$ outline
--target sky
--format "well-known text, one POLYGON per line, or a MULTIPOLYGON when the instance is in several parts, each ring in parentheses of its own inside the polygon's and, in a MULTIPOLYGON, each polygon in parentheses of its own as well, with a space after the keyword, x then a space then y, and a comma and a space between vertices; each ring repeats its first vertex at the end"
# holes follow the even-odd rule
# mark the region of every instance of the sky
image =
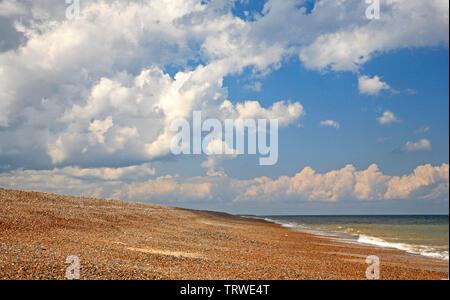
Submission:
POLYGON ((336 214, 449 214, 449 2, 445 0, 381 0, 379 18, 367 18, 365 0, 163 0, 79 1, 79 15, 75 14, 78 0, 68 4, 59 0, 0 0, 0 187, 99 197, 243 214, 273 215, 336 214), (170 145, 175 133, 170 130, 171 122, 180 118, 191 120, 193 111, 201 111, 204 118, 229 119, 277 119, 279 123, 279 158, 274 166, 260 166, 258 155, 209 156, 203 155, 172 155, 170 145))

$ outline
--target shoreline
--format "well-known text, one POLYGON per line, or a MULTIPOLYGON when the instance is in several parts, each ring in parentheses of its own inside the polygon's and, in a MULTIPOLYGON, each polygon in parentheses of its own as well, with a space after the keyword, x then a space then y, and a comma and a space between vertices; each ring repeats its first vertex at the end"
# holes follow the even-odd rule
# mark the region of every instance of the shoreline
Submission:
MULTIPOLYGON (((397 243, 389 242, 383 239, 373 235, 359 234, 351 234, 346 232, 332 231, 318 228, 311 228, 305 225, 294 223, 286 223, 278 220, 272 219, 277 217, 261 217, 255 216, 256 219, 260 219, 271 223, 279 225, 285 228, 317 236, 322 236, 334 239, 344 243, 375 247, 382 249, 394 249, 399 250, 407 254, 415 256, 429 258, 448 263, 449 262, 448 253, 428 252, 420 251, 413 249, 414 245, 399 242, 397 243)), ((415 245, 417 247, 426 247, 428 246, 415 245)), ((439 215, 442 216, 449 217, 446 215, 439 215)), ((317 218, 321 216, 313 216, 317 218)), ((362 215, 357 217, 363 217, 362 215)))
POLYGON ((377 255, 381 261, 380 279, 448 279, 448 262, 405 253, 400 250, 345 243, 332 238, 295 231, 266 221, 213 212, 191 210, 148 204, 30 192, 0 189, 0 279, 65 279, 66 259, 70 256, 79 256, 81 265, 81 279, 120 279, 237 280, 327 279, 336 280, 364 280, 367 267, 366 258, 371 255, 377 255))

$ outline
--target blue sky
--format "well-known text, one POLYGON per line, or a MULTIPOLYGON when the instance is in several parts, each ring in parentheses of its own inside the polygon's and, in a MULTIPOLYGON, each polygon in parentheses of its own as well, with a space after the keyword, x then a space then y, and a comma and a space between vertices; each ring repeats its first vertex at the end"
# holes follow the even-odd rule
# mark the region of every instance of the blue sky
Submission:
POLYGON ((333 1, 278 0, 258 1, 227 0, 127 1, 99 0, 81 4, 77 18, 67 18, 67 5, 56 0, 41 2, 2 0, 0 6, 0 187, 158 203, 191 208, 254 214, 447 214, 449 199, 449 94, 448 1, 394 0, 388 3, 382 2, 380 19, 369 20, 366 16, 367 3, 361 0, 333 1), (280 122, 278 164, 260 167, 257 156, 213 157, 171 154, 169 125, 178 117, 190 120, 193 111, 200 111, 207 118, 277 118, 280 122))
POLYGON ((298 122, 304 126, 300 129, 295 124, 282 133, 280 163, 272 168, 261 168, 257 170, 245 170, 246 176, 254 176, 265 169, 270 174, 282 175, 287 173, 291 174, 308 165, 321 172, 339 168, 351 163, 361 169, 376 162, 386 174, 399 175, 410 172, 418 165, 429 163, 435 165, 448 161, 449 80, 448 75, 449 56, 447 48, 434 48, 432 49, 406 50, 380 55, 367 64, 361 72, 372 74, 382 74, 383 78, 399 91, 399 94, 385 93, 378 97, 359 95, 357 88, 357 78, 350 72, 331 72, 323 73, 303 69, 299 61, 294 59, 284 64, 282 68, 263 79, 261 91, 250 91, 242 87, 241 82, 247 78, 248 74, 227 78, 225 85, 229 88, 230 98, 239 102, 258 98, 265 106, 282 99, 298 100, 304 105, 308 116, 298 122), (399 154, 393 152, 407 141, 427 137, 434 146, 431 151, 411 154, 399 154), (403 122, 387 126, 381 126, 376 120, 384 110, 392 110, 403 122), (341 125, 339 130, 321 127, 319 123, 326 118, 338 121, 341 125), (430 131, 420 134, 415 131, 430 126, 430 131), (385 142, 379 143, 378 138, 387 138, 385 142), (416 93, 408 94, 407 89, 413 89, 416 93))
MULTIPOLYGON (((230 98, 237 102, 258 99, 267 106, 280 99, 299 100, 305 107, 308 115, 297 123, 303 126, 292 125, 280 133, 280 156, 278 164, 274 166, 258 166, 257 157, 246 157, 224 163, 225 172, 233 177, 246 179, 264 175, 274 178, 285 175, 292 176, 308 165, 322 173, 341 168, 348 164, 352 164, 362 171, 375 162, 386 175, 399 176, 413 172, 417 166, 426 164, 439 165, 449 161, 449 50, 443 46, 430 49, 406 49, 380 55, 364 66, 362 72, 370 74, 383 74, 383 78, 399 91, 398 93, 384 93, 380 96, 371 96, 359 95, 357 87, 357 78, 350 72, 318 72, 304 69, 298 59, 288 60, 280 69, 261 79, 262 87, 260 91, 251 90, 243 86, 251 71, 227 77, 224 84, 228 89, 230 98), (399 153, 395 151, 408 141, 428 138, 433 146, 430 151, 407 153, 399 153), (376 120, 385 109, 392 110, 401 119, 400 123, 382 127, 376 120), (324 119, 337 119, 341 126, 338 130, 331 128, 324 128, 318 124, 324 119), (428 132, 418 132, 425 128, 429 128, 428 132)), ((320 206, 303 204, 306 208, 290 204, 284 207, 263 206, 242 209, 248 213, 269 214, 280 214, 303 213, 303 209, 310 214, 448 214, 448 202, 433 204, 416 201, 384 204, 365 203, 355 207, 353 201, 337 207, 320 206)), ((187 170, 178 170, 181 175, 192 176, 201 171, 197 160, 187 170)), ((195 208, 202 209, 204 204, 197 204, 195 208)), ((175 171, 179 165, 178 161, 174 166, 175 171)))

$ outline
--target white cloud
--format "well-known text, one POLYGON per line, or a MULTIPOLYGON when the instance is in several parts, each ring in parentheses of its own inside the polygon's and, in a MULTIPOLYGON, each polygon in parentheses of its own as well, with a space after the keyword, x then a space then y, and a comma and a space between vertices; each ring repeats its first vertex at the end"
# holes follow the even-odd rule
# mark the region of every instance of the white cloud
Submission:
MULTIPOLYGON (((293 177, 281 177, 275 180, 264 178, 255 179, 245 190, 236 197, 234 201, 261 201, 265 202, 282 201, 281 199, 291 199, 291 201, 308 201, 335 202, 352 199, 359 200, 395 200, 420 198, 429 199, 433 192, 443 184, 448 184, 449 178, 449 164, 444 164, 438 168, 428 165, 417 167, 413 174, 400 177, 383 175, 375 164, 366 170, 358 172, 353 165, 349 165, 342 169, 324 174, 318 174, 312 169, 308 167, 293 177)), ((448 190, 446 194, 436 193, 436 197, 445 197, 448 201, 448 190)))
POLYGON ((427 151, 431 150, 431 143, 430 141, 426 139, 422 139, 422 140, 415 142, 408 141, 401 149, 401 151, 408 152, 427 151))
POLYGON ((179 202, 205 200, 212 200, 212 187, 211 183, 202 181, 203 182, 198 182, 195 180, 184 180, 178 177, 168 175, 166 176, 140 183, 133 183, 120 190, 116 190, 113 196, 116 198, 120 198, 125 197, 129 199, 137 199, 149 201, 179 202))
POLYGON ((143 181, 147 180, 155 175, 155 169, 148 164, 118 168, 85 168, 73 167, 57 168, 50 170, 24 170, 20 169, 0 174, 0 186, 16 189, 34 190, 61 193, 107 198, 112 196, 114 189, 123 187, 129 181, 143 181))
MULTIPOLYGON (((280 67, 284 60, 298 53, 305 67, 317 69, 355 70, 359 65, 369 60, 373 53, 407 47, 431 46, 448 43, 448 0, 423 1, 391 0, 384 8, 381 22, 368 22, 365 18, 365 3, 358 0, 341 1, 320 0, 308 16, 295 0, 267 1, 263 14, 250 21, 245 21, 231 14, 229 1, 215 1, 207 4, 200 0, 150 1, 90 1, 82 4, 81 19, 74 21, 65 20, 65 3, 58 0, 42 1, 2 1, 3 13, 13 17, 16 30, 24 34, 25 40, 16 51, 0 52, 0 126, 6 129, 0 132, 3 153, 16 153, 16 157, 8 156, 22 166, 17 156, 39 156, 40 167, 50 167, 52 163, 74 165, 89 162, 108 165, 119 160, 146 161, 167 155, 171 138, 167 125, 175 118, 190 116, 193 110, 201 110, 213 118, 219 110, 225 116, 278 118, 281 126, 287 126, 297 121, 305 112, 300 103, 279 102, 268 108, 263 108, 258 101, 250 101, 231 105, 228 115, 219 108, 228 98, 227 90, 223 86, 223 79, 227 76, 240 73, 246 68, 251 70, 255 89, 259 89, 258 78, 280 67), (114 125, 106 131, 94 133, 88 129, 91 122, 106 121, 111 116, 114 125), (172 77, 163 71, 169 65, 180 71, 172 77), (13 15, 12 11, 23 13, 21 17, 13 15)), ((374 93, 376 88, 365 89, 374 93)))
MULTIPOLYGON (((0 126, 8 129, 8 133, 0 132, 0 140, 11 140, 11 136, 31 136, 11 143, 2 151, 37 149, 47 154, 49 163, 75 165, 88 161, 101 161, 103 165, 121 160, 146 161, 167 155, 173 133, 168 130, 168 126, 175 118, 190 118, 193 110, 202 110, 211 117, 216 116, 220 104, 227 99, 227 92, 222 83, 225 76, 240 72, 251 65, 256 73, 266 73, 279 65, 285 50, 281 44, 266 45, 249 37, 251 25, 221 9, 219 2, 203 5, 197 0, 155 1, 151 2, 131 1, 94 1, 83 4, 81 19, 73 22, 64 19, 64 5, 49 0, 45 3, 29 3, 33 12, 28 18, 39 18, 40 22, 17 23, 17 28, 28 38, 19 51, 0 53, 0 126), (181 69, 173 78, 163 71, 164 66, 171 64, 181 69), (193 68, 187 66, 188 62, 196 59, 200 54, 206 63, 193 68), (25 120, 22 125, 14 120, 25 120), (58 9, 53 10, 53 3, 58 9)), ((236 105, 237 115, 279 118, 281 126, 287 126, 303 114, 303 107, 298 103, 279 102, 266 110, 257 101, 236 105)))
POLYGON ((319 173, 308 166, 293 177, 283 176, 276 179, 262 177, 245 180, 228 177, 222 170, 208 172, 208 176, 184 177, 169 175, 151 179, 155 172, 148 164, 136 167, 84 169, 70 167, 51 170, 17 170, 0 174, 0 186, 29 190, 34 189, 51 192, 91 195, 99 197, 118 198, 124 200, 178 203, 188 201, 218 203, 259 202, 283 203, 288 202, 325 202, 338 203, 344 201, 395 201, 399 200, 448 201, 449 173, 449 165, 445 163, 440 166, 423 165, 416 168, 413 173, 401 176, 391 176, 383 174, 375 163, 364 170, 359 171, 352 165, 325 173, 319 173))
POLYGON ((223 161, 228 160, 234 159, 238 156, 238 151, 230 147, 226 142, 216 139, 210 142, 207 147, 206 153, 209 154, 207 158, 201 165, 202 167, 207 169, 207 174, 210 176, 215 176, 224 172, 223 168, 220 166, 223 161))
POLYGON ((149 164, 142 164, 144 165, 118 168, 103 168, 83 169, 76 167, 66 167, 62 169, 56 169, 52 170, 52 174, 64 174, 64 175, 83 179, 87 180, 91 179, 96 179, 108 181, 121 180, 142 180, 142 179, 150 176, 154 176, 156 172, 154 168, 151 168, 149 164))
POLYGON ((378 96, 382 90, 390 90, 391 88, 388 84, 382 81, 381 81, 380 77, 376 76, 375 76, 371 78, 368 76, 363 75, 358 78, 358 82, 359 92, 366 95, 378 96))
MULTIPOLYGON (((206 117, 237 118, 275 118, 284 127, 294 124, 306 113, 300 102, 279 101, 265 108, 258 101, 232 102, 222 81, 228 76, 250 70, 249 82, 255 82, 297 54, 306 68, 359 71, 359 67, 378 53, 409 47, 424 47, 448 44, 448 0, 389 0, 383 8, 382 18, 378 23, 365 20, 365 2, 358 0, 339 1, 320 0, 308 16, 297 0, 267 0, 263 13, 250 22, 231 15, 229 1, 206 2, 201 0, 145 1, 85 1, 82 6, 81 19, 74 21, 65 20, 65 2, 59 0, 21 1, 2 0, 0 13, 11 18, 17 32, 23 34, 24 40, 15 50, 0 52, 0 155, 17 168, 29 169, 35 167, 51 169, 47 171, 18 171, 1 174, 2 184, 53 190, 58 192, 91 190, 99 194, 95 184, 80 178, 97 175, 113 178, 111 169, 161 158, 168 154, 172 133, 168 129, 171 121, 177 118, 190 118, 193 110, 201 110, 206 117), (85 174, 76 179, 63 172, 65 166, 70 166, 70 172, 85 174), (165 71, 168 67, 177 70, 172 76, 165 71), (59 169, 53 170, 53 164, 60 164, 59 169)), ((233 198, 258 193, 266 181, 268 198, 286 194, 267 179, 262 178, 246 181, 239 181, 217 173, 216 176, 200 177, 187 180, 174 176, 136 186, 141 193, 131 190, 123 195, 137 200, 150 190, 149 196, 164 198, 187 195, 192 198, 228 197, 233 198), (241 192, 234 196, 230 188, 231 183, 241 192), (158 192, 158 184, 165 186, 167 192, 158 192)), ((280 179, 294 196, 297 192, 306 199, 324 199, 336 201, 352 189, 352 167, 326 174, 317 174, 311 169, 305 169, 300 176, 302 188, 289 186, 290 178, 280 179), (323 188, 315 184, 314 180, 321 181, 323 188)), ((102 195, 111 195, 111 189, 127 190, 125 178, 121 177, 104 185, 102 195)), ((386 84, 376 77, 365 78, 376 85, 362 86, 363 92, 374 93, 386 84)), ((375 198, 381 188, 368 189, 360 182, 356 194, 375 198)), ((378 120, 384 125, 399 121, 390 111, 378 120)), ((382 182, 384 178, 372 169, 366 176, 374 176, 382 182)))
POLYGON ((393 112, 389 111, 385 111, 381 117, 377 118, 378 122, 383 125, 389 125, 393 123, 398 123, 400 122, 394 114, 393 112))
POLYGON ((282 101, 274 103, 270 108, 263 108, 259 102, 255 101, 247 101, 243 103, 238 103, 234 106, 230 101, 226 100, 222 104, 220 108, 224 119, 265 119, 274 119, 278 120, 280 126, 285 127, 295 122, 306 114, 303 106, 298 102, 282 101))
MULTIPOLYGON (((67 158, 67 154, 66 149, 63 144, 62 139, 60 136, 54 143, 48 146, 47 154, 51 157, 53 163, 56 164, 60 163, 66 159, 67 158)), ((85 151, 84 149, 83 152, 85 151)))
POLYGON ((415 133, 420 134, 428 132, 431 128, 431 126, 425 126, 423 127, 422 127, 419 129, 415 131, 415 133))
POLYGON ((104 144, 105 140, 104 134, 105 135, 108 131, 109 129, 113 127, 113 123, 112 118, 110 115, 108 118, 103 121, 97 120, 93 122, 91 122, 88 129, 93 133, 99 143, 104 144))
POLYGON ((416 95, 417 93, 417 91, 413 89, 409 88, 405 91, 406 94, 411 95, 416 95))
POLYGON ((328 120, 320 122, 320 125, 325 126, 333 127, 337 129, 341 128, 340 127, 340 124, 338 122, 331 120, 328 120))
POLYGON ((331 28, 318 35, 310 45, 300 48, 299 54, 306 67, 313 69, 319 69, 330 68, 338 71, 347 70, 356 71, 362 65, 371 59, 375 54, 401 48, 432 46, 444 44, 448 46, 449 4, 447 0, 434 0, 428 1, 412 0, 391 0, 383 2, 381 19, 370 22, 366 20, 364 12, 367 7, 364 1, 345 1, 323 0, 316 8, 310 19, 325 17, 321 14, 329 13, 328 24, 331 28))
MULTIPOLYGON (((418 166, 411 175, 405 175, 400 177, 396 176, 391 179, 388 184, 388 188, 385 195, 385 198, 390 199, 400 199, 409 198, 415 195, 415 193, 419 193, 423 194, 425 198, 429 198, 435 192, 437 197, 442 197, 442 193, 437 194, 436 191, 440 189, 443 185, 448 185, 449 179, 449 164, 444 164, 440 167, 434 167, 430 165, 418 166)), ((446 194, 448 200, 448 191, 447 189, 446 194)))
POLYGON ((257 81, 255 82, 254 82, 250 84, 245 85, 244 88, 250 90, 254 91, 259 92, 262 90, 262 83, 258 81, 257 81))
POLYGON ((19 1, 13 0, 2 0, 0 3, 0 17, 4 17, 22 15, 27 13, 26 9, 23 4, 22 5, 19 1))

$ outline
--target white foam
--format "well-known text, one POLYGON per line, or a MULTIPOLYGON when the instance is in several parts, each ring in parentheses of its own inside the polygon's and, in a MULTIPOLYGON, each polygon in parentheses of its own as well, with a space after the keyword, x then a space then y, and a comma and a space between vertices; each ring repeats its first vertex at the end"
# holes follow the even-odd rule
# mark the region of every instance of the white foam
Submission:
POLYGON ((404 251, 411 254, 421 255, 427 257, 449 261, 449 251, 441 251, 433 247, 421 245, 413 245, 402 243, 398 243, 388 242, 380 238, 359 234, 360 230, 355 230, 351 228, 344 230, 344 233, 351 236, 360 237, 356 239, 344 237, 331 232, 312 228, 301 224, 290 222, 285 222, 268 218, 264 218, 263 220, 280 225, 283 227, 301 231, 307 233, 316 235, 333 237, 349 243, 355 243, 368 244, 386 248, 392 248, 404 251))
POLYGON ((348 242, 352 242, 351 241, 350 239, 346 239, 341 235, 328 231, 323 230, 319 228, 312 228, 307 226, 303 224, 299 224, 294 222, 290 222, 275 220, 268 218, 264 218, 265 221, 279 225, 283 227, 295 230, 314 235, 319 236, 324 236, 332 238, 337 238, 341 240, 348 242))
POLYGON ((243 216, 241 217, 248 218, 262 220, 279 225, 283 227, 293 229, 297 229, 299 228, 299 224, 295 223, 291 223, 274 220, 269 218, 265 218, 248 216, 243 216))
POLYGON ((386 248, 392 248, 401 250, 412 254, 416 254, 428 257, 440 259, 445 260, 449 260, 449 251, 438 251, 434 248, 429 246, 419 245, 412 245, 401 243, 396 243, 388 242, 382 239, 365 235, 360 235, 358 241, 360 243, 373 245, 386 248))

